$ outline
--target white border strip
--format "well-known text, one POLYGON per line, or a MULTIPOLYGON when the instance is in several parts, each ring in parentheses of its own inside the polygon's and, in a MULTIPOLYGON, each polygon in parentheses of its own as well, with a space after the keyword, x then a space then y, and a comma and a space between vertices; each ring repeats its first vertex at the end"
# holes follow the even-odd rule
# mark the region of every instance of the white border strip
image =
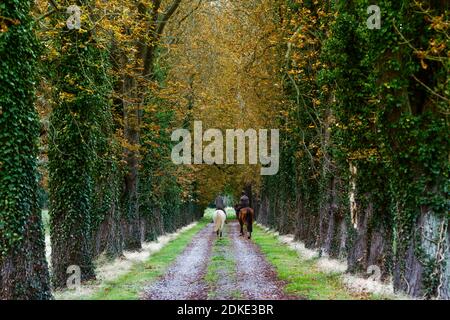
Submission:
POLYGON ((93 283, 83 284, 81 288, 76 290, 71 290, 55 291, 54 294, 56 300, 70 300, 74 299, 78 300, 87 298, 101 288, 104 283, 105 282, 114 280, 130 271, 134 265, 146 261, 152 255, 158 252, 168 244, 182 234, 196 226, 199 222, 195 222, 182 228, 173 233, 159 236, 156 241, 150 242, 143 242, 141 251, 124 251, 123 256, 115 259, 116 260, 104 262, 101 257, 97 261, 96 275, 97 279, 93 283))
POLYGON ((319 257, 319 251, 306 248, 305 244, 299 241, 295 241, 293 235, 281 235, 276 231, 265 226, 259 223, 256 224, 267 233, 276 237, 279 242, 286 245, 298 253, 299 259, 308 260, 317 259, 316 264, 319 270, 325 273, 336 273, 341 275, 342 282, 348 290, 356 294, 372 294, 379 295, 383 298, 395 300, 412 300, 411 297, 401 294, 394 293, 392 281, 385 282, 375 281, 346 273, 347 269, 347 262, 342 260, 334 259, 325 256, 319 257))

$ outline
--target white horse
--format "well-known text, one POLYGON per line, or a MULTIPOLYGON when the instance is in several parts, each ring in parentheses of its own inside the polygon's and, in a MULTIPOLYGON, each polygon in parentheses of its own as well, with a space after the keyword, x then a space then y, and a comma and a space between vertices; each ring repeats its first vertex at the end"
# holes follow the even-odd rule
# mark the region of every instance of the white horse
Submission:
POLYGON ((214 228, 214 232, 216 232, 218 237, 219 236, 222 237, 224 225, 226 220, 226 215, 224 211, 222 210, 216 210, 213 215, 214 228))

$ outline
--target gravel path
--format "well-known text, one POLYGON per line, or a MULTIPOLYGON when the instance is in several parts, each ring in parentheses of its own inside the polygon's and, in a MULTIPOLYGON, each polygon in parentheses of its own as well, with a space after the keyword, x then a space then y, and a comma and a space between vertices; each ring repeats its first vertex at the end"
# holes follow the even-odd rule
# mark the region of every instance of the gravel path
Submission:
POLYGON ((165 275, 145 290, 144 298, 150 300, 207 300, 208 287, 204 280, 211 252, 212 245, 215 237, 212 224, 210 224, 202 230, 196 235, 188 246, 168 270, 165 275))
MULTIPOLYGON (((238 291, 240 298, 252 300, 284 300, 293 298, 284 294, 284 283, 280 281, 274 269, 266 259, 257 246, 250 240, 239 235, 239 224, 232 220, 226 227, 225 237, 229 237, 230 245, 226 247, 227 252, 221 252, 235 261, 236 270, 219 270, 219 279, 213 288, 215 293, 212 299, 231 299, 238 291)), ((213 230, 213 225, 209 224, 195 236, 188 246, 167 271, 165 275, 147 288, 142 296, 146 299, 153 300, 207 300, 210 289, 204 278, 206 274, 216 236, 213 230)))
POLYGON ((238 287, 242 294, 244 299, 255 300, 286 300, 294 298, 286 295, 283 289, 285 284, 279 280, 277 275, 273 267, 266 259, 258 247, 253 241, 239 235, 239 224, 233 222, 233 230, 230 234, 232 241, 233 249, 236 262, 237 278, 238 287))
MULTIPOLYGON (((218 261, 227 262, 234 266, 231 269, 228 263, 223 263, 216 268, 217 276, 217 282, 211 285, 209 300, 237 300, 241 295, 238 289, 236 274, 234 269, 235 259, 233 250, 229 245, 225 246, 217 246, 217 242, 213 250, 212 258, 222 258, 218 261)), ((231 241, 231 233, 236 232, 233 223, 229 223, 225 226, 224 237, 229 244, 231 241)))

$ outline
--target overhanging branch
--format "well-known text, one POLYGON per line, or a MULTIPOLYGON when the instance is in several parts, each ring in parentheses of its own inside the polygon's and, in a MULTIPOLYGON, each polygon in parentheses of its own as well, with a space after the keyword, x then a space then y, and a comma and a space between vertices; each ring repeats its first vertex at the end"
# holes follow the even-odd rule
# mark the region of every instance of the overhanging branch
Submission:
POLYGON ((166 13, 163 14, 162 18, 159 23, 156 34, 157 34, 158 39, 163 32, 166 25, 168 21, 171 17, 174 14, 181 3, 182 0, 174 0, 172 4, 166 12, 166 13))

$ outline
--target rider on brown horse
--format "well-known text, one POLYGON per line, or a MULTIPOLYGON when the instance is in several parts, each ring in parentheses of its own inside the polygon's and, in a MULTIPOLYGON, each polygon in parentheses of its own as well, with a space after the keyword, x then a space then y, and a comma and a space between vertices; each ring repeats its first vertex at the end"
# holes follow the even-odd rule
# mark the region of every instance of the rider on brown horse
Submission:
POLYGON ((243 191, 241 196, 239 205, 236 205, 235 208, 236 213, 240 226, 240 232, 242 237, 244 234, 244 225, 245 223, 247 227, 247 231, 249 234, 248 238, 250 239, 251 237, 252 229, 254 218, 254 212, 252 208, 250 208, 249 199, 246 195, 243 191))

